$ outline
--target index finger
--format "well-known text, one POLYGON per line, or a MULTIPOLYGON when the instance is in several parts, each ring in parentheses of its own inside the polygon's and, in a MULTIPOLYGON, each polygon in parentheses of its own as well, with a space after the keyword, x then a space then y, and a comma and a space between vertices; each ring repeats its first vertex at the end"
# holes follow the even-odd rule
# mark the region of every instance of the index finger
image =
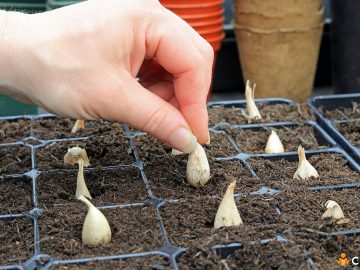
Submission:
POLYGON ((174 85, 175 95, 179 104, 179 108, 194 134, 198 139, 198 143, 204 143, 209 140, 208 125, 208 116, 206 104, 207 95, 210 87, 214 52, 211 46, 203 39, 187 24, 175 15, 169 12, 163 17, 167 18, 160 20, 155 23, 154 27, 149 28, 146 40, 147 57, 151 58, 155 57, 160 65, 167 71, 174 75, 174 85))

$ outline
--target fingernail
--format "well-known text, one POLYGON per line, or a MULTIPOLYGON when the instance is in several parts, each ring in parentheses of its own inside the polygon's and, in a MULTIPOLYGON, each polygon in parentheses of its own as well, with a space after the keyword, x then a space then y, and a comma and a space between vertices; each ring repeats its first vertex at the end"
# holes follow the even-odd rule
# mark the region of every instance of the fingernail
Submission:
POLYGON ((208 139, 205 143, 206 145, 210 145, 211 137, 210 138, 210 133, 208 130, 208 139))
POLYGON ((192 153, 195 149, 197 141, 197 138, 193 135, 191 131, 185 128, 181 127, 174 131, 174 132, 170 137, 168 142, 172 145, 171 146, 180 151, 187 154, 192 153))

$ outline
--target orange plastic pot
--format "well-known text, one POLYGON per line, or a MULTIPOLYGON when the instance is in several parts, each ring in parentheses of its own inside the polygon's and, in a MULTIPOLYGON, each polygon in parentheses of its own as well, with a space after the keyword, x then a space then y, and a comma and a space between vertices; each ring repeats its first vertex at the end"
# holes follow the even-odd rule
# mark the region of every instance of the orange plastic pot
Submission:
POLYGON ((201 30, 194 29, 201 35, 201 36, 208 40, 208 38, 210 39, 214 38, 218 36, 222 33, 224 29, 223 25, 219 25, 221 26, 209 27, 205 29, 201 30))
POLYGON ((185 3, 188 1, 180 1, 182 2, 178 4, 179 1, 175 1, 173 0, 171 1, 160 1, 162 5, 170 9, 181 9, 206 8, 217 6, 221 6, 224 2, 224 0, 217 0, 199 1, 190 1, 190 3, 185 3))
POLYGON ((225 33, 221 33, 221 34, 215 37, 207 39, 207 40, 211 45, 212 46, 215 53, 219 51, 221 47, 222 40, 224 39, 225 35, 225 33))
POLYGON ((218 33, 222 31, 223 31, 224 27, 222 23, 221 24, 211 25, 204 26, 198 27, 191 26, 200 34, 218 33))
POLYGON ((221 10, 221 6, 219 5, 214 5, 214 6, 195 8, 172 8, 165 6, 167 8, 173 12, 174 13, 181 17, 184 15, 197 15, 205 13, 205 14, 214 12, 218 12, 221 10))
POLYGON ((221 16, 224 14, 224 10, 225 9, 221 8, 219 10, 212 12, 197 14, 184 14, 180 16, 180 17, 186 21, 199 20, 207 19, 208 18, 212 18, 216 17, 221 16))
POLYGON ((213 19, 207 19, 191 21, 186 21, 193 27, 203 27, 208 26, 221 25, 223 24, 225 19, 224 16, 220 16, 222 17, 216 17, 213 19))
MULTIPOLYGON (((191 4, 196 5, 206 3, 219 2, 219 0, 160 0, 160 3, 164 5, 164 4, 169 5, 186 5, 191 4)), ((223 0, 222 2, 224 2, 223 0)))

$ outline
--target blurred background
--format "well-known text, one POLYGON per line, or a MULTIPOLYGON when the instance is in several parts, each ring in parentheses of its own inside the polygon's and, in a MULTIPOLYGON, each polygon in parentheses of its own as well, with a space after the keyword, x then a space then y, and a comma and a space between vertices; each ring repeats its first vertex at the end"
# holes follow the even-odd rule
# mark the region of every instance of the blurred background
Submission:
MULTIPOLYGON (((213 39, 211 35, 208 40, 213 45, 214 49, 217 53, 212 90, 210 98, 211 100, 243 98, 244 84, 234 29, 232 24, 233 18, 233 8, 235 0, 219 1, 219 6, 224 8, 224 14, 221 23, 223 27, 220 38, 213 39)), ((315 74, 314 90, 310 95, 316 95, 331 94, 335 92, 341 92, 341 90, 334 91, 332 80, 333 69, 332 40, 331 26, 332 22, 331 15, 332 13, 330 0, 322 0, 325 9, 324 14, 325 22, 320 44, 319 56, 315 74)), ((50 0, 35 0, 31 1, 21 0, 6 0, 0 2, 0 8, 8 10, 18 10, 30 13, 39 12, 53 9, 77 2, 78 1, 50 0)), ((0 96, 0 115, 25 114, 38 113, 38 108, 32 106, 19 103, 4 96, 0 96)), ((180 0, 159 1, 166 7, 169 1, 170 10, 173 3, 180 0)), ((204 26, 195 21, 193 25, 200 25, 200 29, 204 26)), ((355 0, 344 0, 344 2, 360 2, 355 0)), ((191 19, 186 20, 191 24, 191 19)), ((333 1, 343 2, 338 0, 331 0, 333 1)))

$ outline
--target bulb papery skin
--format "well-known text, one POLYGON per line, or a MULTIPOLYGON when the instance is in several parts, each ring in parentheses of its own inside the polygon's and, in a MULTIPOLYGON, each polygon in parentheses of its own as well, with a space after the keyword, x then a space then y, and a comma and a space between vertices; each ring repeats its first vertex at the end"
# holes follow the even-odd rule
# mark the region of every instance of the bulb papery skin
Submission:
POLYGON ((284 151, 284 147, 281 141, 276 132, 277 131, 272 130, 267 142, 265 150, 265 152, 269 154, 276 153, 283 153, 284 151))
POLYGON ((243 223, 236 205, 234 198, 234 190, 236 185, 236 181, 233 181, 228 187, 226 192, 221 202, 217 211, 214 223, 214 229, 218 229, 222 227, 239 226, 243 226, 243 223))
POLYGON ((206 184, 209 180, 210 178, 210 169, 208 161, 205 150, 203 148, 198 142, 194 152, 189 154, 188 158, 187 167, 187 179, 190 184, 195 187, 202 186, 206 184))
POLYGON ((76 198, 83 202, 88 206, 88 212, 85 219, 83 226, 82 235, 82 241, 83 245, 93 247, 101 245, 105 245, 111 241, 111 230, 108 222, 106 218, 100 210, 99 210, 93 205, 83 196, 78 196, 80 197, 76 198))
POLYGON ((184 153, 173 148, 172 149, 171 155, 176 156, 181 155, 185 154, 184 153))
POLYGON ((299 164, 297 169, 293 177, 295 179, 305 180, 311 178, 311 177, 318 178, 319 176, 317 171, 316 170, 306 159, 304 148, 301 146, 299 146, 298 151, 299 160, 299 164))
POLYGON ((65 156, 64 157, 64 163, 67 164, 73 165, 79 162, 80 159, 83 160, 83 163, 85 167, 89 166, 90 165, 88 156, 87 155, 86 150, 79 147, 71 147, 73 148, 69 148, 65 156))
POLYGON ((76 120, 76 121, 71 131, 71 133, 76 133, 78 130, 86 128, 85 127, 85 121, 83 120, 76 120))
POLYGON ((249 79, 246 84, 245 95, 247 103, 247 111, 248 119, 262 119, 262 117, 255 103, 255 95, 254 97, 255 89, 256 85, 254 83, 253 90, 250 86, 250 84, 249 79))
POLYGON ((344 219, 344 214, 339 204, 336 202, 332 200, 328 200, 325 204, 325 206, 327 209, 323 215, 322 214, 322 219, 326 218, 343 219, 344 219))
POLYGON ((82 195, 83 196, 89 199, 93 199, 92 198, 86 184, 84 177, 84 167, 83 162, 80 158, 79 163, 79 168, 77 178, 76 195, 74 196, 78 197, 82 195))

